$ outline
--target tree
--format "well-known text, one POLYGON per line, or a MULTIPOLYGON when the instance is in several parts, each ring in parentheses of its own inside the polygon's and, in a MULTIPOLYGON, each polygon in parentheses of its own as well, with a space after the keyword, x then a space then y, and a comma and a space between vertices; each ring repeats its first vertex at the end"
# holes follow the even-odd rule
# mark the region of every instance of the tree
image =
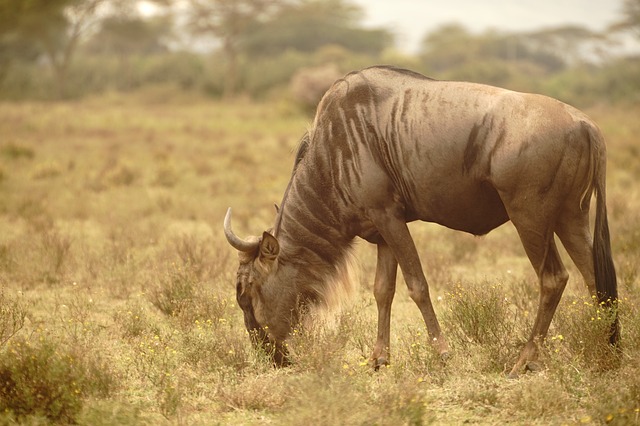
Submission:
POLYGON ((169 38, 171 27, 167 17, 142 18, 137 16, 125 15, 115 15, 106 18, 102 21, 97 31, 87 43, 85 50, 92 53, 115 55, 119 57, 124 57, 136 54, 149 54, 167 51, 165 39, 169 38))
POLYGON ((0 79, 4 78, 11 65, 18 60, 35 60, 43 51, 42 46, 39 42, 43 34, 54 34, 60 31, 65 27, 64 8, 69 4, 71 0, 25 0, 21 1, 9 0, 0 0, 0 79))
POLYGON ((589 59, 589 48, 596 46, 598 42, 606 41, 605 37, 584 27, 576 25, 561 26, 548 28, 528 33, 522 34, 525 44, 529 49, 532 55, 546 56, 548 58, 554 58, 564 63, 564 65, 572 66, 589 59))
POLYGON ((68 5, 63 11, 66 27, 49 33, 40 33, 39 41, 43 45, 46 56, 54 72, 58 97, 64 98, 66 95, 67 74, 77 48, 83 36, 86 36, 89 31, 93 29, 100 18, 99 13, 100 8, 107 3, 107 0, 71 0, 68 5))
POLYGON ((623 18, 612 26, 613 31, 627 31, 629 30, 635 32, 636 36, 640 38, 640 0, 624 0, 622 10, 623 18))
POLYGON ((134 79, 133 68, 131 64, 133 57, 168 52, 167 44, 171 36, 172 29, 169 16, 140 17, 134 11, 111 16, 102 20, 96 33, 92 35, 83 48, 83 53, 96 54, 107 56, 116 57, 119 63, 118 79, 122 88, 132 88, 134 79))
POLYGON ((227 68, 225 73, 224 94, 226 98, 235 94, 237 86, 238 63, 239 53, 239 44, 241 39, 252 25, 270 15, 286 2, 286 0, 190 0, 190 7, 188 15, 189 26, 191 31, 194 35, 210 35, 221 42, 223 52, 227 62, 227 68))
POLYGON ((373 54, 378 54, 393 43, 393 37, 387 29, 365 29, 360 26, 360 22, 363 16, 362 9, 358 6, 342 0, 313 0, 290 5, 279 10, 279 12, 266 21, 256 23, 246 37, 242 40, 241 47, 247 54, 255 56, 276 54, 288 49, 312 54, 324 45, 338 45, 354 52, 373 54))
POLYGON ((0 0, 0 35, 5 39, 13 39, 15 43, 27 44, 45 56, 54 76, 57 97, 64 97, 68 70, 81 38, 89 31, 100 18, 99 14, 101 7, 106 4, 109 0, 0 0))
POLYGON ((459 24, 453 23, 443 25, 423 38, 420 49, 420 55, 430 71, 437 72, 441 72, 464 64, 470 61, 476 54, 476 49, 474 46, 476 39, 465 27, 459 24))
POLYGON ((473 78, 493 84, 503 84, 517 73, 526 73, 532 76, 550 75, 576 65, 592 62, 598 59, 598 49, 607 43, 607 37, 580 26, 562 26, 521 33, 489 31, 479 34, 472 34, 464 27, 458 24, 448 24, 425 36, 422 45, 421 58, 428 70, 437 73, 444 73, 447 78, 473 78))

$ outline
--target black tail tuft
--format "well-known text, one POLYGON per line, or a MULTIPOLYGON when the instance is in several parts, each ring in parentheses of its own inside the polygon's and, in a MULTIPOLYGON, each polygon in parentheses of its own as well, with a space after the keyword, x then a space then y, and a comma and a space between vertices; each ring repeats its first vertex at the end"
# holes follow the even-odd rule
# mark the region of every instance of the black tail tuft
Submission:
MULTIPOLYGON (((599 304, 612 309, 616 309, 618 296, 616 273, 611 253, 611 248, 604 188, 604 179, 596 175, 596 182, 595 186, 596 194, 596 212, 594 236, 593 253, 597 298, 599 304)), ((617 312, 615 312, 614 320, 611 326, 611 333, 609 337, 610 344, 615 345, 618 343, 620 336, 619 324, 617 312)))

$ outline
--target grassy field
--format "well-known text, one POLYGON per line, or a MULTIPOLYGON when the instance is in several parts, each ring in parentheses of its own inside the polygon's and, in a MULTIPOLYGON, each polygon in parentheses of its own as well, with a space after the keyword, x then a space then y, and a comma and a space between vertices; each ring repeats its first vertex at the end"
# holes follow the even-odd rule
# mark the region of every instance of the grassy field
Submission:
POLYGON ((71 103, 0 103, 0 423, 46 424, 50 422, 89 424, 282 424, 286 425, 339 424, 640 424, 640 138, 640 108, 595 108, 587 112, 601 125, 609 144, 608 200, 614 256, 619 276, 623 353, 617 358, 604 343, 606 314, 593 307, 573 265, 567 260, 571 278, 543 350, 544 370, 509 381, 505 377, 530 329, 537 303, 537 283, 512 226, 508 224, 481 239, 428 224, 412 225, 439 316, 453 348, 453 357, 443 366, 428 344, 424 325, 404 286, 399 284, 392 319, 392 365, 375 373, 366 365, 375 337, 375 305, 371 291, 376 250, 362 241, 357 247, 361 283, 358 297, 327 326, 300 328, 291 339, 294 366, 276 371, 250 348, 239 308, 235 304, 236 255, 222 235, 222 220, 227 206, 234 206, 234 228, 239 235, 257 234, 271 225, 290 173, 295 145, 311 120, 284 104, 222 103, 151 90, 134 96, 107 95, 71 103))

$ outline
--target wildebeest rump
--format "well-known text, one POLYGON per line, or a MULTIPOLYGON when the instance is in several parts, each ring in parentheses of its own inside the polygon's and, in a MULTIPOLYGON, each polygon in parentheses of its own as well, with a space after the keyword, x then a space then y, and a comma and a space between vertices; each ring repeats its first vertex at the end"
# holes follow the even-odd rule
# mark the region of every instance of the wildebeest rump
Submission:
MULTIPOLYGON (((390 341, 390 313, 398 264, 401 269, 410 294, 421 311, 432 342, 443 356, 449 349, 433 309, 426 280, 406 222, 422 220, 481 236, 511 219, 540 281, 540 300, 535 322, 529 339, 511 371, 514 376, 538 356, 537 341, 545 336, 568 279, 553 237, 557 235, 581 273, 590 292, 607 305, 616 303, 617 287, 610 246, 605 199, 606 146, 598 127, 582 112, 553 98, 465 82, 435 81, 410 71, 388 67, 373 67, 347 75, 332 86, 320 102, 312 126, 301 142, 291 178, 271 232, 247 239, 238 238, 231 230, 231 210, 227 212, 224 228, 229 243, 241 252, 237 283, 237 297, 255 341, 271 349, 277 364, 288 363, 284 342, 299 317, 301 306, 326 300, 326 281, 339 271, 356 235, 378 246, 374 291, 378 312, 378 336, 370 359, 375 368, 388 362, 390 341), (596 226, 592 240, 589 224, 590 199, 595 192, 596 226)), ((617 318, 612 324, 610 342, 615 344, 619 336, 617 318)))

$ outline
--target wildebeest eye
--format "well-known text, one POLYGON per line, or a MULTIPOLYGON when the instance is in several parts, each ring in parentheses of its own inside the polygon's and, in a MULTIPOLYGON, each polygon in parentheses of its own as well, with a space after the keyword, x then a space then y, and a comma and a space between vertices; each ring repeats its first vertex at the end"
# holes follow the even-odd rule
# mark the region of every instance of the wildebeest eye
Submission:
POLYGON ((237 292, 236 297, 239 306, 245 311, 252 309, 251 298, 249 294, 246 290, 246 286, 240 281, 238 281, 236 289, 237 292))
POLYGON ((246 293, 249 288, 250 288, 251 284, 251 279, 250 275, 247 270, 241 267, 237 272, 236 281, 236 291, 238 297, 246 293))

